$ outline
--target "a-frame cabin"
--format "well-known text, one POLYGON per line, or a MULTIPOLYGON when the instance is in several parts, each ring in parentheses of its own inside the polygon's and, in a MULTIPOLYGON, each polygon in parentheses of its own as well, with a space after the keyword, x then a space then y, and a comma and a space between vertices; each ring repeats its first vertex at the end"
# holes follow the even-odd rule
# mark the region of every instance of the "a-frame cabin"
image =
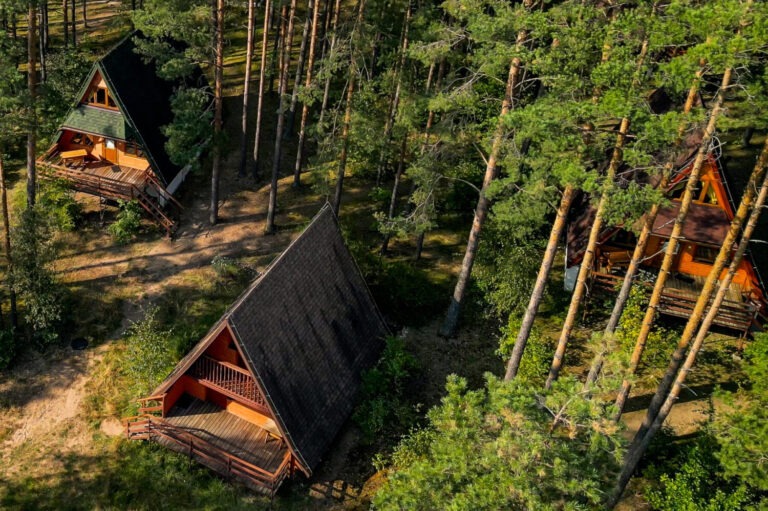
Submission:
MULTIPOLYGON (((692 312, 703 283, 711 269, 738 205, 734 200, 740 197, 736 175, 727 180, 725 170, 715 154, 710 154, 704 163, 696 193, 683 226, 682 238, 667 281, 658 310, 661 314, 687 319, 692 312)), ((745 334, 752 328, 762 326, 762 315, 766 309, 766 292, 756 264, 755 254, 749 252, 744 258, 713 324, 745 334)), ((633 231, 619 227, 609 227, 602 232, 596 251, 592 273, 592 285, 613 291, 622 281, 633 252, 636 240, 633 231)), ((669 239, 692 165, 690 158, 675 174, 665 193, 672 203, 659 211, 640 268, 650 274, 657 273, 664 256, 665 244, 669 239)), ((566 253, 566 287, 576 274, 581 263, 594 211, 588 204, 588 198, 582 197, 581 203, 572 209, 568 227, 566 253)))
POLYGON ((353 259, 346 248, 332 209, 326 205, 301 235, 254 282, 153 393, 143 400, 143 415, 126 420, 128 438, 152 440, 189 455, 215 471, 273 495, 285 478, 298 470, 309 476, 323 457, 354 407, 362 371, 375 364, 388 329, 353 259))
POLYGON ((160 129, 172 122, 171 98, 176 84, 158 77, 154 63, 145 61, 136 51, 134 38, 143 36, 135 32, 125 38, 94 64, 79 93, 77 101, 60 127, 54 143, 38 161, 42 169, 41 177, 62 180, 75 190, 107 199, 136 200, 154 221, 171 233, 176 225, 166 208, 170 203, 179 206, 173 196, 189 171, 189 166, 182 168, 172 162, 165 149, 166 137, 160 129))

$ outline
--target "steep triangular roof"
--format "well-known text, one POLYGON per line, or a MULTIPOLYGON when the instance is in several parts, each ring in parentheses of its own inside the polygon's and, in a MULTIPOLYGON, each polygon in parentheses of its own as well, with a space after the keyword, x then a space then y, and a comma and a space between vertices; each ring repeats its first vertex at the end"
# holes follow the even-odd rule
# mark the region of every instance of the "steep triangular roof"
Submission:
POLYGON ((78 104, 72 110, 62 126, 90 133, 105 134, 93 129, 89 130, 89 125, 101 126, 106 123, 108 129, 115 131, 114 138, 133 139, 142 145, 153 169, 164 185, 168 185, 181 169, 171 161, 165 149, 166 137, 160 129, 172 122, 171 97, 177 84, 158 77, 154 62, 147 62, 137 53, 134 38, 143 36, 138 30, 124 38, 93 66, 78 96, 79 103, 98 72, 118 106, 120 113, 91 108, 78 104))
POLYGON ((303 232, 240 297, 208 334, 179 364, 172 374, 155 390, 154 395, 165 393, 177 378, 186 372, 211 343, 222 328, 230 328, 250 370, 258 381, 279 426, 291 448, 308 473, 317 465, 353 409, 362 371, 374 365, 382 346, 382 337, 388 333, 385 323, 351 255, 345 245, 336 219, 330 207, 326 204, 303 232))

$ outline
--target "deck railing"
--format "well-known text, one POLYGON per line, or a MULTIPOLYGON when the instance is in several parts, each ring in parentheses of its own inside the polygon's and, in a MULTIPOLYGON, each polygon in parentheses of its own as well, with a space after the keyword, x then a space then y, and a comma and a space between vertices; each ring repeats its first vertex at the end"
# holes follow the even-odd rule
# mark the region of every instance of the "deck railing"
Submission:
MULTIPOLYGON (((732 300, 724 299, 713 322, 716 325, 746 333, 752 325, 759 312, 759 307, 751 301, 739 302, 732 300)), ((687 319, 693 312, 697 299, 683 292, 670 287, 664 287, 658 309, 660 314, 687 319)), ((601 273, 593 273, 593 281, 595 286, 612 291, 623 282, 624 276, 601 273)), ((645 288, 652 289, 652 284, 644 283, 645 288)))
POLYGON ((162 209, 155 199, 145 192, 146 186, 151 186, 168 201, 180 207, 179 203, 168 194, 159 182, 145 168, 144 181, 138 185, 103 176, 90 174, 81 170, 50 162, 59 152, 54 148, 48 151, 38 162, 44 168, 41 177, 51 177, 61 179, 68 182, 73 189, 86 193, 110 199, 136 200, 155 222, 165 229, 169 236, 173 234, 177 225, 162 209))
POLYGON ((127 438, 137 440, 165 440, 177 451, 183 452, 212 469, 227 477, 235 477, 264 489, 270 496, 274 495, 284 480, 291 475, 292 467, 291 451, 287 451, 279 467, 272 473, 232 454, 227 452, 205 440, 179 428, 159 417, 146 414, 125 420, 127 438))
POLYGON ((238 401, 242 401, 260 411, 269 414, 268 408, 264 397, 259 390, 253 377, 247 370, 226 362, 216 360, 204 355, 199 358, 192 367, 190 375, 204 385, 212 388, 238 401))

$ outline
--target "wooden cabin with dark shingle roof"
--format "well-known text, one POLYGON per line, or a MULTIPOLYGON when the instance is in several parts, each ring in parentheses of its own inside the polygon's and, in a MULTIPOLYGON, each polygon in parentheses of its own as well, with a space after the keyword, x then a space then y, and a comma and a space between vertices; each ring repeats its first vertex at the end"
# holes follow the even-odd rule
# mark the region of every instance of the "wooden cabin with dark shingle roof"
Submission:
MULTIPOLYGON (((108 199, 136 200, 154 221, 171 233, 176 226, 165 208, 170 204, 178 205, 173 197, 189 171, 189 166, 182 168, 171 161, 165 149, 167 138, 162 132, 162 127, 172 123, 171 97, 177 84, 163 79, 157 75, 154 63, 148 62, 137 53, 134 38, 143 36, 137 32, 128 36, 94 64, 77 97, 77 101, 60 127, 53 145, 38 161, 43 171, 40 177, 60 179, 76 190, 108 199)), ((202 75, 198 72, 191 80, 198 80, 202 75)))
MULTIPOLYGON (((683 225, 682 238, 658 308, 659 314, 687 319, 692 312, 703 284, 711 269, 738 206, 739 193, 737 176, 728 174, 716 154, 712 152, 705 161, 694 198, 683 225)), ((760 327, 763 322, 762 316, 768 305, 759 266, 767 259, 757 251, 746 254, 729 288, 727 296, 713 324, 746 335, 752 327, 760 327)), ((634 230, 617 226, 609 226, 602 230, 596 250, 591 276, 591 285, 613 292, 622 282, 636 243, 634 230)), ((670 204, 659 211, 639 269, 652 279, 659 270, 692 165, 693 155, 689 156, 674 175, 665 192, 670 204)), ((594 215, 594 208, 589 205, 589 196, 582 194, 572 206, 569 216, 566 245, 566 288, 571 290, 582 261, 594 215)), ((642 279, 637 280, 649 290, 653 286, 642 279)))
POLYGON ((360 272, 345 245, 332 209, 326 205, 297 239, 250 286, 150 397, 143 399, 143 414, 126 421, 128 438, 152 440, 186 454, 219 473, 273 494, 285 478, 298 470, 308 477, 321 461, 353 409, 361 380, 361 372, 371 367, 379 357, 387 327, 360 272))

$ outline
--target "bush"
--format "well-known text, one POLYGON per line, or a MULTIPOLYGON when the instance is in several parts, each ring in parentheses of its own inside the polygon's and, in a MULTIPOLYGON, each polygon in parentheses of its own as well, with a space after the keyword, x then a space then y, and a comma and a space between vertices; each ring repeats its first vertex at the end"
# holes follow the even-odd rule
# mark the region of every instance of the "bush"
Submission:
POLYGON ((361 429, 365 440, 370 442, 388 431, 404 431, 415 419, 415 409, 404 398, 407 383, 417 366, 416 358, 406 351, 404 339, 391 337, 386 340, 386 346, 376 366, 362 374, 361 402, 352 416, 361 429))
POLYGON ((12 330, 1 329, 0 332, 0 369, 4 369, 8 367, 16 353, 16 344, 15 337, 12 330))
POLYGON ((158 312, 158 308, 154 307, 147 311, 143 320, 133 323, 129 329, 126 339, 127 347, 125 355, 124 371, 135 394, 144 394, 152 390, 173 368, 177 360, 174 337, 173 339, 171 330, 162 330, 156 317, 158 312))
POLYGON ((141 225, 142 209, 137 201, 119 201, 119 210, 115 222, 108 227, 109 232, 117 243, 124 244, 132 240, 139 232, 141 225))
POLYGON ((41 211, 44 211, 49 221, 54 228, 60 231, 70 231, 74 230, 82 219, 82 209, 79 203, 75 200, 74 191, 68 188, 65 182, 58 180, 53 181, 43 181, 38 196, 38 201, 41 211))
POLYGON ((238 282, 249 282, 258 276, 258 271, 251 267, 234 259, 217 255, 212 259, 211 264, 216 274, 221 278, 232 280, 238 282))
MULTIPOLYGON (((525 346, 524 356, 521 361, 516 378, 537 386, 543 385, 548 374, 555 346, 554 340, 542 335, 535 327, 532 329, 525 346)), ((510 316, 508 325, 502 329, 502 335, 497 353, 505 362, 510 358, 521 324, 521 319, 516 316, 510 316)))
POLYGON ((668 511, 734 511, 748 509, 747 505, 752 499, 749 488, 737 479, 727 479, 723 477, 723 470, 716 457, 719 447, 711 436, 705 435, 692 444, 688 445, 673 457, 658 465, 653 465, 646 470, 644 476, 652 480, 658 480, 658 484, 646 490, 646 496, 653 509, 668 511))
POLYGON ((20 223, 12 231, 14 264, 10 277, 11 284, 23 305, 22 312, 24 320, 31 330, 31 338, 40 345, 50 344, 59 339, 59 333, 64 313, 63 301, 65 296, 64 289, 56 280, 48 265, 55 257, 55 252, 49 225, 38 212, 38 206, 22 213, 20 223))

